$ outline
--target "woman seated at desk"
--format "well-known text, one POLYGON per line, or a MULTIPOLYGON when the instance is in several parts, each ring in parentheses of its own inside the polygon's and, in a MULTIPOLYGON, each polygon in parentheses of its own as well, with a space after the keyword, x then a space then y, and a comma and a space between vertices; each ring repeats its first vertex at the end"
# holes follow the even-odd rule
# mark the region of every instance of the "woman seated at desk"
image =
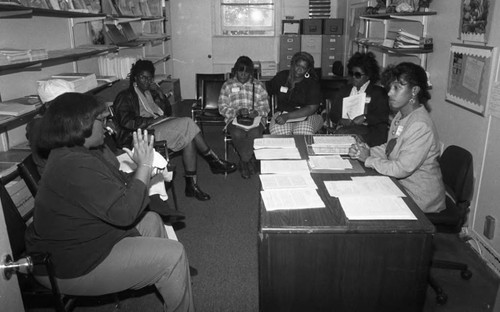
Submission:
POLYGON ((337 127, 334 134, 357 134, 370 146, 376 146, 386 142, 389 122, 389 109, 387 92, 383 87, 376 85, 380 78, 380 68, 374 54, 370 52, 366 53, 356 52, 349 60, 347 66, 351 82, 340 90, 334 97, 329 117, 337 127), (363 93, 366 95, 365 106, 365 113, 358 116, 348 116, 348 118, 342 118, 343 112, 343 100, 348 97, 357 95, 363 93))
POLYGON ((271 80, 266 83, 267 92, 271 95, 275 95, 277 99, 277 106, 276 111, 270 122, 270 133, 274 135, 309 135, 318 132, 322 127, 323 123, 323 119, 317 112, 320 106, 322 99, 321 89, 318 77, 314 69, 314 59, 308 52, 298 52, 292 57, 290 70, 285 70, 278 73, 271 80))
MULTIPOLYGON (((153 137, 139 129, 133 136, 133 151, 125 150, 138 166, 137 170, 131 175, 123 173, 105 159, 101 153, 91 149, 102 145, 104 140, 104 121, 109 114, 105 105, 97 102, 92 96, 76 93, 65 93, 54 100, 41 120, 38 145, 41 151, 49 152, 49 156, 35 201, 34 219, 26 234, 28 252, 47 252, 51 254, 58 284, 62 293, 70 295, 95 296, 131 289, 137 289, 154 284, 163 298, 166 311, 194 311, 188 262, 184 247, 179 242, 168 239, 163 223, 158 214, 144 211, 149 202, 147 188, 153 169, 153 137)), ((36 277, 44 286, 51 287, 46 272, 35 272, 36 277)))
POLYGON ((387 143, 370 148, 364 143, 351 146, 349 150, 349 155, 365 163, 366 167, 373 168, 380 173, 397 179, 424 213, 436 213, 445 209, 445 192, 438 160, 440 153, 440 146, 437 132, 428 112, 428 102, 430 95, 428 91, 427 76, 425 70, 421 67, 412 63, 401 63, 396 66, 390 66, 384 71, 383 76, 388 78, 387 84, 390 85, 389 98, 389 103, 392 109, 397 113, 391 124, 387 143))
POLYGON ((236 171, 236 165, 219 158, 210 148, 205 141, 199 128, 191 118, 183 117, 173 117, 167 118, 171 111, 170 103, 159 87, 154 81, 155 68, 153 62, 146 60, 139 60, 132 66, 130 74, 130 84, 129 88, 119 93, 113 104, 116 120, 118 124, 117 135, 118 146, 129 146, 134 130, 148 128, 153 129, 158 140, 166 140, 168 148, 174 151, 182 151, 186 182, 185 195, 189 197, 194 197, 199 200, 207 200, 211 197, 200 189, 197 183, 197 155, 198 151, 206 159, 213 173, 230 173, 236 171))

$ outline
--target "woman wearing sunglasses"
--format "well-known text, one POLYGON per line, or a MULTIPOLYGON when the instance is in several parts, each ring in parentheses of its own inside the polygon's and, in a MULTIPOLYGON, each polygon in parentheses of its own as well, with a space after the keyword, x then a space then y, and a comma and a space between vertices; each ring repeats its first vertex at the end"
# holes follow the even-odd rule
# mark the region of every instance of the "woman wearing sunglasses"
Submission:
POLYGON ((389 142, 370 148, 365 144, 354 144, 349 151, 350 156, 364 162, 366 167, 373 168, 380 173, 398 179, 410 196, 425 213, 439 212, 445 208, 445 192, 438 160, 440 153, 440 146, 437 132, 428 112, 429 108, 427 103, 430 98, 428 90, 427 75, 423 68, 413 63, 400 63, 399 65, 388 67, 382 75, 388 79, 387 83, 389 91, 389 101, 391 108, 397 113, 392 122, 388 136, 389 142))
POLYGON ((335 134, 357 134, 370 146, 375 146, 386 142, 389 123, 389 109, 387 93, 381 86, 377 85, 380 79, 380 67, 372 52, 364 53, 356 52, 349 60, 347 66, 351 82, 341 89, 335 96, 332 102, 332 107, 329 113, 329 117, 336 126, 335 134), (357 95, 365 92, 365 113, 357 116, 343 116, 348 118, 342 118, 343 113, 342 111, 344 98, 357 95))

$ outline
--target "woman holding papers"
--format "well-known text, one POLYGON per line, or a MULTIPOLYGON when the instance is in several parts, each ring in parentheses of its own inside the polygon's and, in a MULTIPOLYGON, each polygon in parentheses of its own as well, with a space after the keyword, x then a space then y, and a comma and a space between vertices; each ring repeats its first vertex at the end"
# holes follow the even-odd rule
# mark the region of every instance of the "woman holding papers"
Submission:
POLYGON ((253 78, 254 64, 252 60, 246 56, 242 56, 237 59, 232 71, 232 78, 226 81, 222 87, 219 99, 219 113, 225 117, 227 131, 231 136, 233 144, 240 157, 239 169, 243 178, 248 179, 251 175, 256 173, 256 162, 253 151, 253 145, 254 139, 262 137, 269 112, 268 94, 263 83, 253 78), (242 118, 247 118, 243 122, 242 118))
POLYGON ((380 78, 380 68, 374 54, 370 52, 366 53, 356 52, 349 60, 347 66, 351 82, 341 89, 335 96, 332 102, 332 107, 329 113, 329 117, 337 127, 334 134, 356 134, 370 146, 374 146, 382 144, 386 142, 389 123, 389 109, 387 92, 383 87, 376 85, 380 78))
MULTIPOLYGON (((153 146, 154 136, 148 136, 147 131, 137 130, 133 135, 133 151, 125 150, 138 167, 134 173, 126 174, 113 165, 94 149, 104 144, 105 121, 109 114, 107 107, 88 94, 64 93, 52 102, 41 120, 39 146, 41 150, 50 152, 36 197, 33 221, 26 233, 26 244, 28 252, 49 252, 54 265, 55 275, 62 294, 85 296, 102 295, 122 291, 130 288, 136 289, 155 284, 165 304, 165 311, 194 311, 188 262, 184 246, 176 241, 168 239, 162 219, 157 213, 144 211, 149 202, 147 188, 151 177, 154 152, 153 146)), ((45 286, 51 287, 46 271, 34 271, 37 280, 45 286)))
POLYGON ((314 68, 314 59, 308 52, 298 52, 292 57, 290 70, 285 70, 278 73, 271 80, 266 83, 267 92, 271 95, 275 95, 277 99, 277 107, 270 124, 270 133, 276 135, 307 135, 313 134, 320 130, 323 124, 323 118, 317 113, 322 99, 321 90, 318 78, 314 68))
POLYGON ((168 148, 174 151, 182 150, 186 181, 185 196, 194 197, 200 200, 207 200, 211 197, 201 190, 197 183, 197 155, 198 151, 206 159, 213 173, 230 173, 236 171, 236 165, 221 159, 212 151, 203 138, 199 128, 190 117, 172 117, 166 118, 171 112, 170 103, 159 87, 154 81, 155 68, 152 62, 147 60, 139 60, 132 67, 130 74, 130 84, 129 88, 119 93, 116 98, 113 105, 116 119, 118 125, 117 134, 118 146, 130 146, 132 139, 132 134, 138 129, 153 128, 156 139, 166 140, 168 148))
POLYGON ((389 91, 389 103, 392 109, 397 112, 392 122, 389 133, 388 142, 379 146, 370 148, 365 144, 355 144, 349 150, 349 155, 364 162, 366 167, 373 168, 382 174, 397 178, 412 198, 425 213, 439 212, 445 208, 445 192, 438 160, 440 153, 440 146, 437 132, 428 112, 428 102, 430 95, 428 91, 427 76, 423 68, 413 63, 401 63, 396 66, 390 66, 384 71, 383 76, 388 77, 389 91))

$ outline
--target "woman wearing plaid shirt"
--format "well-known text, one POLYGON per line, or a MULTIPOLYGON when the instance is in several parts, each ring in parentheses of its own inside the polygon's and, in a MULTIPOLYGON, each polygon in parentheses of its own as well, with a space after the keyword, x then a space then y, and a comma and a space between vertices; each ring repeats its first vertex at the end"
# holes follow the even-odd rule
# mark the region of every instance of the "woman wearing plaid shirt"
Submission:
POLYGON ((231 136, 233 144, 240 157, 239 169, 243 178, 248 179, 251 175, 256 173, 256 162, 253 152, 253 139, 262 137, 269 111, 268 96, 267 92, 263 83, 253 78, 254 68, 253 60, 246 56, 240 56, 236 62, 232 71, 232 77, 225 82, 221 89, 219 100, 219 113, 225 117, 227 131, 231 136), (250 126, 238 124, 237 119, 238 116, 249 116, 254 118, 254 124, 250 126))

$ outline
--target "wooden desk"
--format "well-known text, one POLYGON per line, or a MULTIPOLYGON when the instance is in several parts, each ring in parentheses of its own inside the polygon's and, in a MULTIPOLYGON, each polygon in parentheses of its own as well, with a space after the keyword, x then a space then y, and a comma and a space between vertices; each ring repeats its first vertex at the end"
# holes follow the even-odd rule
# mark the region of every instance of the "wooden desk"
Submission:
MULTIPOLYGON (((260 311, 337 311, 385 311, 421 311, 424 304, 431 256, 431 244, 434 228, 414 202, 408 197, 404 200, 417 217, 418 221, 351 221, 347 220, 337 198, 330 197, 324 185, 323 180, 347 180, 351 176, 346 174, 311 174, 318 187, 319 193, 326 205, 326 209, 310 209, 283 211, 266 211, 262 200, 259 215, 259 265, 260 311)), ((305 159, 305 145, 303 137, 296 137, 296 143, 305 159)), ((354 175, 377 174, 367 168, 367 173, 354 175)))

